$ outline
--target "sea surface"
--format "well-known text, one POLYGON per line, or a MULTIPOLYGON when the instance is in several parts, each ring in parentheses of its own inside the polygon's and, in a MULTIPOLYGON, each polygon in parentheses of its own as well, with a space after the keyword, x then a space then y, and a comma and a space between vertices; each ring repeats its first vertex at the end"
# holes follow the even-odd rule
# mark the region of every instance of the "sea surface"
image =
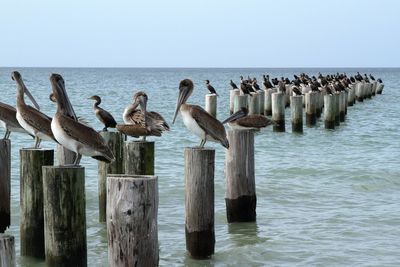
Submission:
MULTIPOLYGON (((291 134, 290 111, 286 109, 286 133, 274 133, 270 127, 256 134, 255 143, 257 205, 257 223, 227 224, 224 199, 225 187, 224 167, 225 150, 221 145, 213 143, 205 144, 216 149, 215 184, 215 231, 216 237, 215 254, 208 260, 192 260, 185 251, 184 204, 184 163, 183 152, 185 147, 198 145, 200 140, 185 128, 180 116, 169 132, 158 138, 148 138, 156 141, 156 174, 159 180, 159 207, 158 216, 160 259, 160 266, 400 266, 400 104, 400 69, 161 69, 53 68, 0 68, 0 101, 15 105, 16 87, 10 76, 11 71, 18 70, 43 111, 52 117, 56 107, 48 98, 51 91, 49 77, 51 73, 59 73, 64 77, 68 94, 78 116, 82 116, 97 130, 103 129, 92 111, 93 101, 86 98, 96 94, 102 97, 102 107, 110 111, 120 123, 124 107, 130 103, 133 94, 138 90, 145 90, 149 96, 148 110, 158 111, 171 123, 177 99, 179 81, 185 78, 192 78, 195 84, 195 90, 188 102, 204 106, 205 85, 204 80, 208 79, 220 95, 218 99, 218 118, 222 120, 228 116, 229 102, 229 80, 233 79, 239 85, 239 75, 255 77, 261 82, 262 73, 274 77, 289 76, 303 72, 311 75, 341 72, 353 74, 357 71, 371 73, 377 78, 383 78, 385 86, 382 94, 348 108, 347 120, 334 130, 325 130, 320 118, 315 127, 305 127, 303 134, 291 134)), ((86 202, 88 266, 107 266, 107 248, 106 225, 98 221, 97 161, 84 157, 81 163, 86 169, 86 202)), ((17 262, 19 266, 45 266, 44 262, 20 257, 19 214, 19 149, 33 146, 34 141, 28 136, 14 132, 12 140, 12 226, 7 232, 16 236, 17 262)), ((42 147, 55 148, 55 144, 43 141, 42 147)), ((1 137, 5 132, 0 128, 1 137)))

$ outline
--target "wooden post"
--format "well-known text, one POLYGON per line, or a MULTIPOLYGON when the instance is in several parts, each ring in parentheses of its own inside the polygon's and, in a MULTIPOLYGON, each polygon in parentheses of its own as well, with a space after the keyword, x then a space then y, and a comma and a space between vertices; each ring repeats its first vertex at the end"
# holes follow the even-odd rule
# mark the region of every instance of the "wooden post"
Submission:
POLYGON ((108 244, 108 258, 110 267, 141 266, 158 266, 159 260, 158 229, 157 222, 158 200, 158 180, 156 176, 134 175, 122 175, 115 174, 108 175, 107 190, 107 222, 108 244))
POLYGON ((228 223, 235 222, 251 222, 256 221, 256 198, 255 175, 254 152, 254 131, 250 130, 229 130, 227 136, 229 141, 230 147, 226 152, 225 168, 226 178, 226 191, 225 198, 227 219, 228 223))
POLYGON ((83 167, 79 166, 43 166, 43 183, 45 231, 45 246, 46 262, 48 266, 87 266, 86 224, 85 205, 85 171, 83 167))
POLYGON ((4 233, 6 229, 10 226, 11 220, 11 206, 10 202, 11 194, 11 141, 7 139, 0 139, 0 233, 4 233))
POLYGON ((258 90, 259 98, 259 109, 258 114, 264 115, 265 98, 265 92, 264 90, 260 90, 259 92, 258 90))
POLYGON ((233 89, 235 90, 230 90, 230 114, 233 114, 234 110, 234 100, 236 95, 240 95, 240 90, 238 89, 233 89))
POLYGON ((42 166, 50 165, 54 165, 54 150, 44 149, 33 149, 20 149, 20 209, 21 213, 20 224, 20 247, 22 256, 29 256, 37 258, 44 259, 45 255, 44 225, 43 206, 43 183, 42 166))
POLYGON ((312 126, 316 124, 316 117, 317 119, 316 113, 316 109, 318 100, 318 96, 316 92, 313 92, 311 91, 305 94, 305 102, 306 118, 306 122, 307 126, 312 126))
POLYGON ((272 93, 272 120, 278 125, 273 125, 273 131, 276 132, 284 132, 285 130, 285 95, 280 92, 276 93, 272 93))
POLYGON ((67 149, 61 145, 59 144, 57 144, 56 156, 58 165, 64 165, 73 164, 75 160, 76 156, 76 153, 72 151, 67 149))
POLYGON ((285 84, 285 91, 284 95, 285 101, 284 99, 285 104, 285 108, 290 106, 290 97, 292 94, 292 85, 290 84, 285 84))
POLYGON ((99 161, 98 164, 98 185, 99 207, 99 222, 106 222, 106 196, 107 192, 106 185, 107 174, 120 174, 124 173, 123 166, 124 166, 123 157, 124 138, 122 134, 118 132, 101 131, 100 134, 107 143, 109 147, 113 153, 115 157, 115 161, 109 164, 99 161))
POLYGON ((0 267, 15 267, 16 265, 15 244, 15 240, 14 236, 9 235, 5 234, 0 234, 0 267))
POLYGON ((351 84, 350 83, 348 91, 347 106, 353 106, 353 98, 354 90, 354 86, 355 85, 351 84))
POLYGON ((273 115, 272 114, 272 94, 273 90, 271 89, 266 89, 265 92, 264 110, 264 115, 269 116, 273 115))
POLYGON ((184 153, 185 161, 185 225, 186 249, 193 258, 206 258, 210 256, 214 253, 215 245, 214 218, 214 178, 215 150, 204 148, 186 148, 184 153))
POLYGON ((325 129, 334 129, 335 127, 335 96, 333 95, 328 95, 328 94, 324 96, 324 115, 325 129))
POLYGON ((378 83, 377 90, 377 94, 382 94, 384 86, 384 84, 382 83, 378 83))
POLYGON ((234 99, 234 113, 238 111, 243 107, 248 107, 248 95, 236 95, 234 99))
POLYGON ((215 94, 206 94, 205 97, 205 110, 214 117, 216 118, 217 114, 217 95, 215 94))
POLYGON ((322 94, 319 90, 317 93, 316 91, 317 96, 316 103, 316 117, 319 118, 321 117, 323 105, 323 99, 322 94))
POLYGON ((303 95, 297 95, 295 96, 291 96, 290 103, 291 103, 290 107, 291 107, 292 130, 292 132, 294 132, 303 133, 303 95))
POLYGON ((375 96, 376 95, 377 83, 378 85, 377 81, 373 81, 372 84, 372 96, 375 96))
POLYGON ((340 124, 340 96, 339 98, 340 93, 339 92, 335 92, 337 93, 334 93, 335 103, 335 126, 339 126, 340 124))
POLYGON ((124 168, 125 174, 148 175, 154 175, 154 146, 155 148, 154 142, 140 141, 129 141, 124 143, 124 168))
POLYGON ((346 98, 345 93, 346 95, 345 91, 341 91, 339 95, 339 105, 340 103, 339 110, 339 116, 340 122, 344 122, 345 120, 346 103, 346 98))
POLYGON ((369 83, 364 84, 366 85, 366 97, 369 99, 373 98, 372 97, 372 85, 373 84, 369 83))
POLYGON ((259 98, 260 96, 257 92, 251 95, 253 96, 249 97, 248 98, 248 103, 249 115, 252 115, 259 114, 259 102, 260 104, 259 98))
POLYGON ((356 89, 355 91, 356 99, 358 102, 363 102, 363 83, 359 82, 358 81, 355 85, 356 89))

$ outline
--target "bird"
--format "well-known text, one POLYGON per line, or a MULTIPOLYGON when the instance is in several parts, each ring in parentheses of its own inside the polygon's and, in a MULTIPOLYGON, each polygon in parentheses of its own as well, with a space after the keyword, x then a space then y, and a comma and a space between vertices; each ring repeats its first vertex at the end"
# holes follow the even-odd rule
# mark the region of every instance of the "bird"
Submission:
POLYGON ((66 92, 64 80, 60 74, 53 74, 50 76, 50 80, 52 87, 52 91, 53 97, 56 101, 57 105, 57 110, 51 122, 51 130, 53 131, 55 139, 64 147, 76 153, 77 155, 73 164, 75 166, 79 165, 80 161, 82 155, 89 156, 97 160, 110 163, 116 159, 105 141, 97 131, 90 127, 78 121, 67 94, 66 92))
POLYGON ((230 81, 230 85, 234 91, 234 89, 239 89, 235 83, 231 80, 230 81))
POLYGON ((379 78, 376 80, 380 83, 384 83, 383 82, 381 78, 379 78))
POLYGON ((51 124, 52 118, 39 111, 40 107, 39 106, 25 85, 22 78, 21 74, 17 71, 13 71, 11 75, 12 79, 16 82, 17 88, 17 97, 16 114, 16 118, 21 126, 30 134, 35 137, 35 143, 34 148, 39 148, 40 146, 41 140, 57 141, 55 138, 51 129, 51 124), (33 107, 26 104, 24 98, 24 93, 28 96, 36 108, 33 107))
POLYGON ((11 132, 17 132, 24 133, 28 134, 28 133, 20 124, 16 118, 16 109, 13 107, 5 103, 0 102, 0 126, 4 128, 5 130, 5 134, 3 138, 4 139, 9 139, 11 132))
POLYGON ((228 123, 229 126, 233 129, 258 129, 263 128, 276 123, 266 117, 262 115, 248 115, 248 110, 246 107, 242 107, 240 110, 233 114, 221 123, 224 123, 222 124, 228 123))
POLYGON ((117 128, 120 132, 129 132, 127 135, 135 137, 142 136, 144 141, 148 135, 161 136, 162 132, 171 130, 169 126, 163 117, 159 113, 152 111, 147 111, 147 106, 148 96, 144 91, 140 91, 135 93, 133 97, 133 103, 126 107, 123 113, 123 118, 125 125, 133 125, 137 127, 128 126, 124 126, 118 125, 117 128), (138 130, 141 128, 140 127, 148 130, 138 130), (143 135, 139 134, 143 132, 143 135), (140 106, 140 109, 137 108, 140 106))
POLYGON ((189 79, 185 79, 180 81, 179 88, 179 94, 175 111, 172 124, 174 124, 177 116, 179 111, 180 112, 184 123, 187 128, 201 139, 200 148, 203 148, 207 140, 220 143, 224 147, 228 149, 229 147, 229 143, 227 139, 226 132, 225 128, 221 122, 212 116, 206 111, 201 107, 197 105, 186 104, 186 102, 192 93, 194 88, 193 81, 189 79))
POLYGON ((107 128, 115 128, 117 124, 117 123, 112 115, 107 111, 100 107, 99 106, 101 102, 101 98, 99 96, 95 95, 94 95, 87 99, 91 99, 96 101, 93 106, 93 108, 95 112, 95 114, 99 121, 103 123, 105 127, 104 126, 103 131, 107 131, 107 128))
POLYGON ((273 88, 273 86, 269 80, 269 75, 263 75, 263 85, 265 89, 269 89, 273 88))
POLYGON ((243 79, 243 76, 240 76, 240 90, 243 95, 247 94, 251 96, 251 93, 249 92, 252 92, 248 89, 250 89, 247 85, 247 81, 243 79))
POLYGON ((214 87, 211 85, 209 80, 205 80, 205 83, 208 90, 211 94, 214 94, 218 96, 218 95, 214 87))
POLYGON ((372 74, 369 74, 370 79, 373 81, 375 81, 374 75, 373 77, 372 74))
POLYGON ((294 96, 298 95, 302 95, 302 93, 299 89, 298 87, 294 86, 293 85, 292 90, 294 96))

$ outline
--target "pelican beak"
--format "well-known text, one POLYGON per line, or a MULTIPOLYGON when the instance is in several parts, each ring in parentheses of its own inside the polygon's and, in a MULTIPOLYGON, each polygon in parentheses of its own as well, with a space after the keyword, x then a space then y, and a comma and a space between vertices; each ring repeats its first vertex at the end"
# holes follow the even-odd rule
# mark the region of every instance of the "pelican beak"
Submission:
POLYGON ((16 82, 18 91, 21 92, 21 91, 27 95, 29 99, 30 99, 37 110, 40 110, 40 107, 30 92, 25 85, 19 72, 15 71, 13 71, 12 74, 12 80, 14 80, 16 82))
POLYGON ((186 86, 184 86, 179 88, 179 94, 177 102, 176 109, 174 114, 173 121, 172 123, 174 124, 180 108, 182 104, 184 104, 189 96, 190 94, 190 88, 186 86))
POLYGON ((65 89, 64 81, 61 75, 55 74, 50 75, 50 79, 52 86, 53 93, 55 100, 57 100, 58 105, 60 105, 67 115, 75 119, 77 118, 69 99, 65 89))
POLYGON ((139 99, 139 104, 141 108, 143 115, 145 119, 145 123, 146 123, 146 119, 147 103, 147 97, 143 96, 140 96, 139 99))
POLYGON ((40 107, 30 92, 22 82, 24 89, 24 91, 25 93, 32 102, 34 106, 35 106, 37 110, 40 110, 40 107))
POLYGON ((224 124, 238 119, 246 116, 247 114, 242 110, 240 110, 236 112, 222 122, 222 124, 224 124))

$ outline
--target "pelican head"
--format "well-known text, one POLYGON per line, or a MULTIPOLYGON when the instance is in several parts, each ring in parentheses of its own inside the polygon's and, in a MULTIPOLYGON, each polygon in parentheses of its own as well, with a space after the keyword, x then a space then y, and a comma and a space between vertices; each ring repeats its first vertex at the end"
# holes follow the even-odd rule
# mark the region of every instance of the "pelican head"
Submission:
POLYGON ((223 124, 234 121, 243 117, 247 116, 248 112, 248 109, 246 107, 242 107, 242 108, 223 121, 222 124, 223 124))
POLYGON ((65 87, 65 83, 63 77, 59 74, 51 74, 50 79, 51 84, 53 93, 51 98, 55 98, 58 108, 58 110, 65 115, 66 115, 75 119, 77 119, 76 115, 69 100, 65 87))
POLYGON ((173 125, 175 121, 179 110, 182 104, 186 103, 187 99, 189 98, 193 91, 194 85, 191 79, 185 79, 181 81, 179 85, 179 94, 177 102, 176 109, 173 119, 173 125))
POLYGON ((140 107, 142 111, 145 118, 146 118, 146 114, 147 106, 148 97, 146 93, 144 91, 140 91, 136 93, 135 94, 133 97, 134 104, 135 106, 140 105, 140 107))
POLYGON ((24 93, 27 95, 32 102, 34 106, 35 106, 37 110, 40 110, 40 108, 36 101, 33 97, 32 95, 25 85, 22 79, 21 74, 17 71, 13 71, 11 74, 11 78, 15 81, 17 85, 17 89, 18 93, 19 94, 23 97, 24 93))

